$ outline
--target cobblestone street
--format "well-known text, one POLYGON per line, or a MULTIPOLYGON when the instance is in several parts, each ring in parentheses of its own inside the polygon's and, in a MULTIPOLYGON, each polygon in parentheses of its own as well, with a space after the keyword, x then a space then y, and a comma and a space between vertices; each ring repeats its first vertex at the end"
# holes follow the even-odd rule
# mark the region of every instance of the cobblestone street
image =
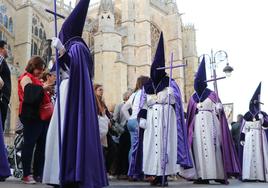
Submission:
MULTIPOLYGON (((41 185, 43 184, 30 185, 26 185, 22 183, 22 182, 16 179, 12 178, 10 178, 5 182, 1 182, 0 185, 1 188, 52 188, 51 186, 41 185)), ((110 182, 110 188, 148 188, 150 187, 148 183, 142 182, 133 182, 123 181, 113 180, 111 181, 110 182)), ((219 187, 219 184, 215 184, 211 183, 210 185, 196 185, 191 183, 193 182, 188 182, 184 180, 176 180, 178 181, 173 181, 169 182, 169 187, 190 188, 206 188, 204 187, 214 188, 219 187)), ((267 183, 241 183, 240 181, 236 180, 230 180, 230 184, 228 185, 220 185, 220 187, 225 188, 223 187, 236 188, 252 188, 254 185, 254 188, 267 188, 267 183)))

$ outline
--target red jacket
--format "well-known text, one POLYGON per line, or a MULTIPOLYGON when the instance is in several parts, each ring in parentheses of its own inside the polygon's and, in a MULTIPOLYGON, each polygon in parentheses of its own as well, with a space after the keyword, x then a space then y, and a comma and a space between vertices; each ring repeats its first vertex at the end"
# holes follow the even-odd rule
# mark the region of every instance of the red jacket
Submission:
MULTIPOLYGON (((24 76, 28 76, 31 80, 33 85, 43 86, 43 84, 39 79, 35 77, 31 74, 27 72, 26 72, 20 76, 18 80, 18 87, 19 103, 20 101, 19 108, 19 114, 21 114, 22 106, 24 99, 24 92, 21 85, 21 80, 22 80, 24 76)), ((49 103, 51 102, 49 93, 48 92, 44 92, 44 96, 42 101, 40 105, 49 103)))

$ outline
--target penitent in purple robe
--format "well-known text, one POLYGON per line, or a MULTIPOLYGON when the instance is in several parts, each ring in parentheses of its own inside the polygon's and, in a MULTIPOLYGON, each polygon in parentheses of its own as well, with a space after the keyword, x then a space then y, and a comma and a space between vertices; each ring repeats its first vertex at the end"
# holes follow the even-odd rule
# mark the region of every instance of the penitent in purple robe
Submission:
POLYGON ((217 110, 216 104, 221 102, 220 101, 216 93, 207 88, 206 75, 205 59, 204 57, 199 66, 194 82, 194 86, 195 92, 190 99, 187 111, 187 119, 186 123, 188 128, 188 134, 189 144, 192 149, 192 153, 194 162, 194 175, 193 179, 212 180, 220 180, 223 182, 227 183, 227 178, 232 175, 235 176, 240 176, 240 166, 228 126, 227 120, 223 110, 217 110))
POLYGON ((68 93, 66 101, 66 109, 64 117, 64 129, 62 141, 62 147, 60 165, 60 181, 63 186, 70 183, 74 183, 78 185, 79 188, 100 188, 108 185, 104 164, 103 153, 100 142, 98 122, 93 88, 90 71, 93 66, 89 50, 81 38, 74 38, 64 45, 66 46, 68 58, 65 57, 64 63, 69 64, 69 84, 68 93))
MULTIPOLYGON (((166 74, 165 70, 157 70, 157 68, 165 66, 165 61, 164 44, 163 33, 161 33, 159 41, 154 60, 151 66, 151 70, 150 75, 151 79, 145 84, 141 97, 140 108, 142 108, 144 103, 146 102, 146 96, 151 95, 156 95, 160 92, 164 91, 168 87, 170 86, 173 90, 175 103, 171 108, 174 108, 175 114, 175 119, 174 124, 168 126, 174 126, 176 131, 175 136, 177 143, 173 144, 175 148, 170 149, 167 160, 168 162, 167 166, 170 166, 170 171, 176 171, 174 167, 172 170, 172 166, 176 166, 176 163, 185 168, 192 168, 192 162, 189 151, 187 139, 187 128, 184 121, 184 114, 183 107, 180 90, 178 86, 173 79, 169 85, 169 77, 166 74), (170 153, 175 154, 174 157, 170 155, 170 153), (170 161, 176 161, 173 163, 170 161)), ((143 138, 144 134, 144 130, 140 128, 136 135, 136 143, 134 144, 128 175, 134 178, 140 178, 145 170, 145 165, 143 149, 144 140, 143 138)), ((137 118, 142 118, 146 119, 147 115, 147 110, 141 109, 137 118)), ((163 118, 167 115, 167 111, 163 110, 162 117, 163 118)), ((158 125, 164 127, 164 123, 158 125)), ((165 145, 164 141, 160 145, 165 145)), ((159 175, 159 171, 155 170, 159 175)), ((156 173, 149 175, 157 175, 156 173)), ((164 164, 160 163, 159 166, 164 164)), ((163 106, 166 104, 162 104, 162 108, 163 106)), ((152 124, 147 126, 153 126, 152 124)), ((169 139, 171 134, 169 133, 169 139)), ((160 154, 163 156, 163 153, 160 154)), ((172 142, 173 140, 169 141, 172 142)))
MULTIPOLYGON (((222 112, 219 119, 220 123, 221 131, 221 142, 222 140, 221 146, 223 163, 223 167, 226 181, 228 177, 233 176, 239 176, 241 172, 240 164, 239 163, 237 154, 235 150, 233 142, 231 137, 229 128, 228 127, 228 123, 224 112, 222 112)), ((186 123, 188 128, 188 137, 190 146, 192 146, 193 140, 194 127, 195 123, 195 118, 197 110, 197 104, 198 104, 195 100, 192 96, 189 102, 187 113, 187 119, 186 123)), ((217 97, 216 93, 207 89, 207 98, 209 98, 212 102, 216 103, 217 101, 217 97)), ((193 155, 195 155, 194 152, 193 155)))
POLYGON ((247 181, 263 181, 268 182, 268 136, 268 116, 265 112, 261 111, 260 105, 261 86, 261 82, 257 88, 252 97, 249 104, 249 110, 244 116, 244 120, 241 127, 241 131, 240 140, 243 145, 244 146, 240 145, 240 160, 242 168, 242 180, 247 181), (260 116, 262 116, 264 120, 260 120, 260 116))
POLYGON ((67 93, 65 114, 62 115, 63 120, 63 132, 60 156, 60 176, 59 176, 61 187, 86 188, 99 188, 107 186, 108 184, 106 172, 104 165, 103 153, 100 141, 98 120, 97 116, 94 92, 92 81, 93 70, 94 66, 89 49, 81 37, 89 5, 90 0, 80 0, 72 12, 64 23, 59 34, 59 38, 64 45, 66 52, 59 60, 60 65, 63 69, 68 67, 69 77, 69 83, 67 93))

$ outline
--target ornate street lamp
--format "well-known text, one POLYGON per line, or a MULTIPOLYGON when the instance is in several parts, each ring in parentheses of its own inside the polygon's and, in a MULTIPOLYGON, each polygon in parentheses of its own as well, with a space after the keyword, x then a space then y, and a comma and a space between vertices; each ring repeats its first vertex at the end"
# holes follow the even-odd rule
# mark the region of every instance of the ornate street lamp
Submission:
POLYGON ((229 65, 229 64, 228 62, 223 70, 223 73, 224 71, 227 77, 231 76, 231 74, 234 69, 229 65))
POLYGON ((230 66, 228 60, 228 56, 227 52, 226 52, 222 50, 216 51, 218 52, 213 53, 213 50, 211 50, 211 54, 204 54, 199 57, 199 61, 200 63, 200 58, 207 57, 208 57, 210 65, 210 68, 212 72, 212 79, 206 81, 206 82, 210 82, 213 81, 214 87, 214 89, 218 97, 218 91, 217 80, 224 79, 227 77, 230 77, 234 69, 230 66), (223 72, 227 75, 222 77, 217 77, 216 70, 218 62, 219 63, 223 61, 226 61, 226 65, 223 70, 223 72))

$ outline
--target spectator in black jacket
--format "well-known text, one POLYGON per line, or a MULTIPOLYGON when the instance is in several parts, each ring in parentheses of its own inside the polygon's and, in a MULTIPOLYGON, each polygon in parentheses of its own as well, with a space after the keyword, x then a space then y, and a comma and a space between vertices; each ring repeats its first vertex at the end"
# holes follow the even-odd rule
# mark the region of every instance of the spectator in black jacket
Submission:
POLYGON ((7 117, 8 105, 10 100, 11 90, 11 77, 9 68, 5 60, 8 56, 8 52, 7 45, 6 41, 0 40, 0 76, 3 81, 3 86, 0 91, 0 106, 2 121, 3 130, 4 130, 6 117, 7 117))

